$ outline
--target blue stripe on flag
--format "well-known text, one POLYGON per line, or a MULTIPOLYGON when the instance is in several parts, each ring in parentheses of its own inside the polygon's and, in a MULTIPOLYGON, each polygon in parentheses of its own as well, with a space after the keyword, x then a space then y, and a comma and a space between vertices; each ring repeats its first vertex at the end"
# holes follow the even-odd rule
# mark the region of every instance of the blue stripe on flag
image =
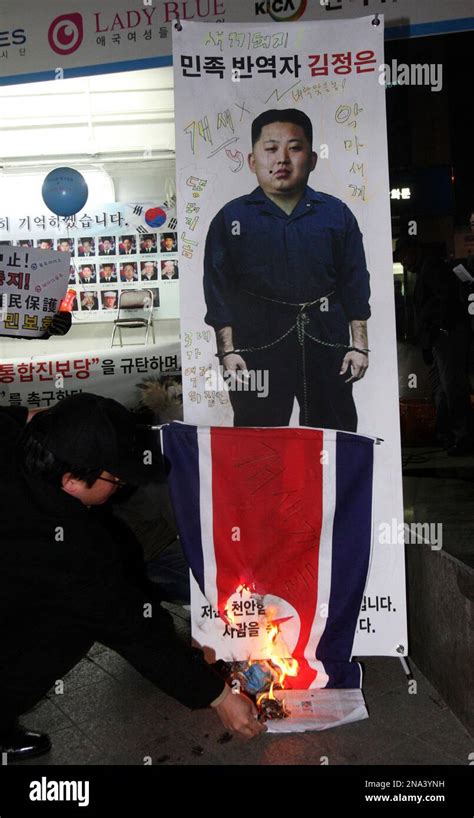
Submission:
POLYGON ((325 669, 329 676, 327 687, 360 688, 361 672, 358 662, 346 662, 352 651, 353 641, 367 576, 370 555, 372 519, 373 441, 367 438, 361 439, 349 434, 338 431, 336 445, 336 495, 333 528, 333 540, 330 599, 326 626, 317 648, 316 656, 323 661, 325 669))
POLYGON ((187 426, 173 423, 163 428, 163 451, 167 468, 171 467, 167 478, 170 494, 184 553, 196 579, 202 591, 204 592, 204 568, 201 532, 200 499, 199 456, 197 427, 187 426))

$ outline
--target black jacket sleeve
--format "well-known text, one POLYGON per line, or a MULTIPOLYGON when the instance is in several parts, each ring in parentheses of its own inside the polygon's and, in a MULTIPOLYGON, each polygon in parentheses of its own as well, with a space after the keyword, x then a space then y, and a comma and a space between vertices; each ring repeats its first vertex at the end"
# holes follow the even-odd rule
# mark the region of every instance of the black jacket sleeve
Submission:
POLYGON ((8 407, 0 406, 0 461, 7 462, 12 456, 12 449, 23 428, 26 424, 29 410, 25 407, 8 407))
POLYGON ((12 428, 12 420, 17 429, 26 425, 28 414, 28 408, 21 406, 14 406, 10 407, 0 406, 0 422, 7 424, 8 423, 12 428))
POLYGON ((112 562, 87 556, 82 552, 80 562, 73 571, 73 579, 64 595, 64 613, 95 639, 119 653, 147 678, 168 694, 187 706, 193 708, 207 707, 218 697, 224 688, 224 683, 214 670, 205 662, 201 651, 189 647, 179 640, 175 632, 171 617, 152 596, 152 588, 149 593, 126 574, 120 561, 112 562))

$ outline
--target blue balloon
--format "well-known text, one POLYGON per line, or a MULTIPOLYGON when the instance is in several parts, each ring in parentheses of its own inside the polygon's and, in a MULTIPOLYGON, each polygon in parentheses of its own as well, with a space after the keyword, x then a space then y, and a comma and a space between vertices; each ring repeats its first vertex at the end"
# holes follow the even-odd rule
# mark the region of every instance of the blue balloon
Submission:
POLYGON ((61 216, 70 216, 79 212, 84 206, 88 198, 88 187, 83 175, 74 169, 67 167, 62 167, 52 170, 45 178, 42 187, 42 196, 45 203, 50 210, 55 214, 61 216))

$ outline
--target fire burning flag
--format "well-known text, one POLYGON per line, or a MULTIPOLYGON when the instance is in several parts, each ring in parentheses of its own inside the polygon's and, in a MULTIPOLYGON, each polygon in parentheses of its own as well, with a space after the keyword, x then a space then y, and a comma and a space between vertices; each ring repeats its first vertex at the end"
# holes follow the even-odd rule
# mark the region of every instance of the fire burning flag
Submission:
POLYGON ((228 631, 235 644, 242 643, 243 627, 258 629, 276 626, 275 639, 259 641, 258 650, 246 652, 251 659, 288 659, 286 685, 298 689, 330 687, 353 688, 361 687, 361 666, 351 661, 353 641, 369 565, 372 525, 373 440, 356 434, 304 428, 200 428, 174 422, 163 429, 163 451, 171 467, 168 480, 182 544, 195 579, 215 615, 214 624, 228 631), (247 604, 254 605, 250 623, 245 622, 244 609, 235 597, 239 585, 249 589, 247 604), (283 657, 280 649, 271 656, 264 656, 270 645, 274 648, 282 635, 290 653, 283 657), (273 610, 271 616, 264 612, 269 601, 273 610))
MULTIPOLYGON (((288 714, 283 701, 279 703, 274 694, 275 684, 280 689, 285 688, 285 680, 287 676, 296 677, 298 673, 298 661, 293 658, 288 658, 290 653, 285 643, 281 638, 279 624, 271 619, 272 613, 264 614, 266 627, 266 633, 263 649, 264 660, 256 661, 251 658, 234 672, 229 668, 229 681, 237 682, 240 690, 251 695, 256 693, 256 704, 260 711, 260 716, 263 720, 284 718, 288 714)), ((236 590, 236 594, 248 602, 252 597, 252 593, 248 585, 240 585, 236 590)), ((231 596, 224 610, 225 618, 232 623, 236 623, 231 596)))

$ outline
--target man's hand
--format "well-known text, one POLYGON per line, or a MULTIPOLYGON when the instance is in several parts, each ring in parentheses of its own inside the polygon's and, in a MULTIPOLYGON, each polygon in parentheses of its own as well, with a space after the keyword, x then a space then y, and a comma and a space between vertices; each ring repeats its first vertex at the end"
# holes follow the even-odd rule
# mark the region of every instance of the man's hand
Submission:
POLYGON ((72 317, 70 312, 64 311, 59 311, 55 313, 49 326, 47 332, 49 336, 62 336, 68 333, 72 322, 72 317))
POLYGON ((246 363, 239 353, 231 352, 234 348, 232 327, 228 326, 216 330, 216 340, 219 359, 225 371, 237 373, 241 372, 243 373, 247 371, 246 363))
POLYGON ((39 413, 47 410, 48 407, 40 407, 42 408, 30 409, 29 409, 26 422, 29 423, 34 416, 39 413))
POLYGON ((350 377, 345 380, 346 383, 359 380, 364 377, 369 364, 367 355, 354 351, 350 351, 345 356, 342 363, 341 369, 339 374, 344 375, 348 370, 352 373, 350 377))
POLYGON ((222 356, 222 364, 225 371, 230 371, 234 372, 243 371, 247 371, 246 363, 242 357, 237 353, 230 353, 230 354, 222 356))
POLYGON ((242 694, 235 694, 230 692, 221 703, 214 708, 217 712, 224 726, 229 730, 237 733, 239 736, 247 739, 252 738, 266 731, 266 727, 257 720, 257 708, 249 698, 242 694))

